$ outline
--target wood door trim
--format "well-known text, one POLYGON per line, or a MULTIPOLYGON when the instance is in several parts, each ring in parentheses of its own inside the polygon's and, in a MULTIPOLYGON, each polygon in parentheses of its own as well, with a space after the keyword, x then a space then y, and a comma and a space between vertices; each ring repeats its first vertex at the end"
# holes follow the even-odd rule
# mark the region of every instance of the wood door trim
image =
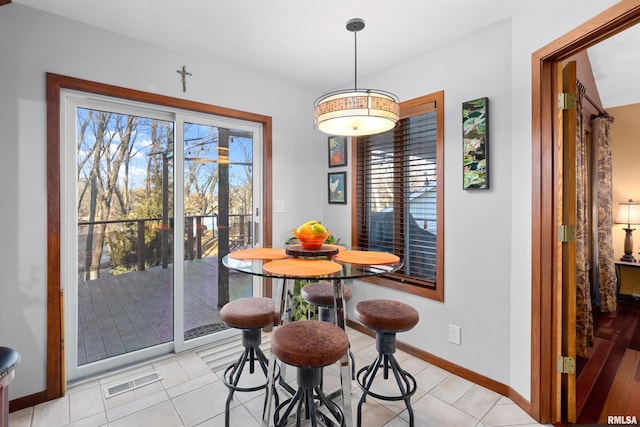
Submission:
MULTIPOLYGON (((557 138, 557 143, 562 149, 558 151, 558 156, 562 156, 562 173, 558 172, 562 186, 558 190, 557 206, 560 211, 561 224, 573 228, 576 232, 576 239, 562 243, 557 243, 561 256, 556 265, 561 273, 561 283, 577 283, 577 267, 576 260, 578 235, 577 228, 578 201, 577 158, 575 154, 577 150, 577 108, 570 108, 558 112, 557 117, 561 116, 562 136, 557 138)), ((554 314, 559 318, 560 329, 555 335, 561 338, 555 341, 559 344, 554 353, 553 359, 564 356, 571 357, 575 360, 576 336, 576 286, 562 286, 561 304, 556 305, 562 309, 554 314)), ((559 413, 561 418, 566 417, 566 421, 575 423, 575 394, 576 374, 570 374, 562 375, 556 372, 556 381, 560 381, 561 385, 560 392, 566 391, 566 396, 563 396, 559 413)), ((572 93, 577 99, 577 66, 576 61, 569 61, 563 68, 559 62, 555 62, 558 67, 558 74, 562 75, 560 81, 562 85, 559 89, 562 93, 572 93)))
POLYGON ((61 283, 61 251, 60 185, 60 81, 47 74, 46 85, 47 111, 47 372, 46 395, 47 400, 55 399, 63 394, 63 374, 64 370, 63 361, 63 352, 64 346, 63 339, 61 283))
POLYGON ((263 127, 263 172, 262 179, 264 184, 263 207, 264 244, 270 246, 272 241, 272 118, 268 116, 140 91, 55 74, 46 73, 47 121, 47 298, 47 347, 46 400, 58 398, 64 394, 64 352, 61 280, 61 246, 60 153, 60 93, 63 88, 82 91, 153 104, 261 123, 263 127))
POLYGON ((640 0, 623 0, 532 54, 532 285, 531 364, 531 400, 530 415, 540 422, 545 423, 560 421, 554 408, 559 397, 554 388, 555 363, 553 356, 557 338, 558 319, 553 316, 553 310, 557 305, 557 299, 559 283, 556 265, 558 259, 557 246, 557 219, 558 207, 555 202, 558 174, 558 169, 553 132, 554 119, 553 78, 553 64, 562 60, 640 22, 640 0))

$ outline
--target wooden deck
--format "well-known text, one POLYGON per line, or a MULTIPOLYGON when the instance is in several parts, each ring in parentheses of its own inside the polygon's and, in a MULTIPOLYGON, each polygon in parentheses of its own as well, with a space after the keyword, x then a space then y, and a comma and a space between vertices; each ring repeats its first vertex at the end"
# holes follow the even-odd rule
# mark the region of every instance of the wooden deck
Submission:
MULTIPOLYGON (((99 279, 78 283, 78 366, 173 340, 173 312, 174 306, 173 291, 173 265, 167 268, 157 267, 115 276, 104 273, 99 279)), ((184 262, 185 285, 184 294, 185 312, 184 316, 185 338, 190 339, 223 329, 226 325, 220 320, 218 304, 218 257, 211 257, 184 262)), ((230 299, 252 295, 251 276, 229 272, 230 299)))

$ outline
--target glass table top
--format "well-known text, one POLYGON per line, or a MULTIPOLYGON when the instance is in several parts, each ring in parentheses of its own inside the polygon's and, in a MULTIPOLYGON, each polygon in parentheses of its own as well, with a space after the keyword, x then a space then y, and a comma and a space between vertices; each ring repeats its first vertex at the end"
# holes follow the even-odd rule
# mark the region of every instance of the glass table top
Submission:
POLYGON ((394 272, 401 268, 403 263, 400 258, 390 253, 357 249, 348 250, 338 246, 330 245, 324 245, 318 252, 297 250, 297 246, 292 246, 285 248, 258 248, 233 252, 224 256, 221 263, 229 269, 253 275, 266 277, 303 279, 307 278, 350 279, 381 275, 394 272))

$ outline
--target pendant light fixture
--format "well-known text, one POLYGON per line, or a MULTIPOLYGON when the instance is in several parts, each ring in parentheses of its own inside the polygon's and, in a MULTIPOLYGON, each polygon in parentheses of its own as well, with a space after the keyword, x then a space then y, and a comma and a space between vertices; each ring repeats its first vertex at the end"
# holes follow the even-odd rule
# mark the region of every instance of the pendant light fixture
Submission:
POLYGON ((357 32, 365 27, 364 19, 357 18, 347 21, 346 29, 354 33, 355 51, 355 80, 354 89, 341 90, 326 94, 317 99, 314 104, 315 110, 315 128, 327 134, 341 136, 353 136, 370 135, 384 132, 393 128, 398 120, 399 116, 399 108, 398 99, 393 93, 371 89, 357 89, 357 32))

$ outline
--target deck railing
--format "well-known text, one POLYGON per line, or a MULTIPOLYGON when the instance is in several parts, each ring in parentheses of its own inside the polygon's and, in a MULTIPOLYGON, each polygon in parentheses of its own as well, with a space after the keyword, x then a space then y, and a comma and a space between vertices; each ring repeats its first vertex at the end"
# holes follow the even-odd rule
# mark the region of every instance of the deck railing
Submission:
MULTIPOLYGON (((140 218, 130 219, 95 221, 90 222, 86 221, 78 222, 78 229, 88 227, 86 238, 96 238, 93 236, 89 237, 93 232, 95 225, 114 226, 123 231, 125 224, 137 224, 135 239, 135 254, 137 270, 144 271, 146 267, 147 257, 147 245, 145 241, 145 235, 148 228, 147 223, 157 223, 155 230, 161 233, 160 240, 160 262, 164 268, 172 261, 172 246, 170 237, 173 230, 174 219, 170 217, 165 224, 161 218, 140 218)), ((198 215, 185 217, 184 234, 184 260, 201 259, 204 255, 203 245, 208 245, 210 249, 217 249, 218 229, 218 216, 214 215, 198 215), (211 226, 212 235, 206 238, 205 234, 211 226)), ((252 244, 251 214, 229 214, 229 247, 232 250, 252 244)), ((91 266, 91 251, 84 256, 85 261, 80 263, 87 269, 91 266)), ((111 257, 107 256, 107 261, 111 262, 111 257)), ((105 238, 105 250, 108 242, 105 238)))

